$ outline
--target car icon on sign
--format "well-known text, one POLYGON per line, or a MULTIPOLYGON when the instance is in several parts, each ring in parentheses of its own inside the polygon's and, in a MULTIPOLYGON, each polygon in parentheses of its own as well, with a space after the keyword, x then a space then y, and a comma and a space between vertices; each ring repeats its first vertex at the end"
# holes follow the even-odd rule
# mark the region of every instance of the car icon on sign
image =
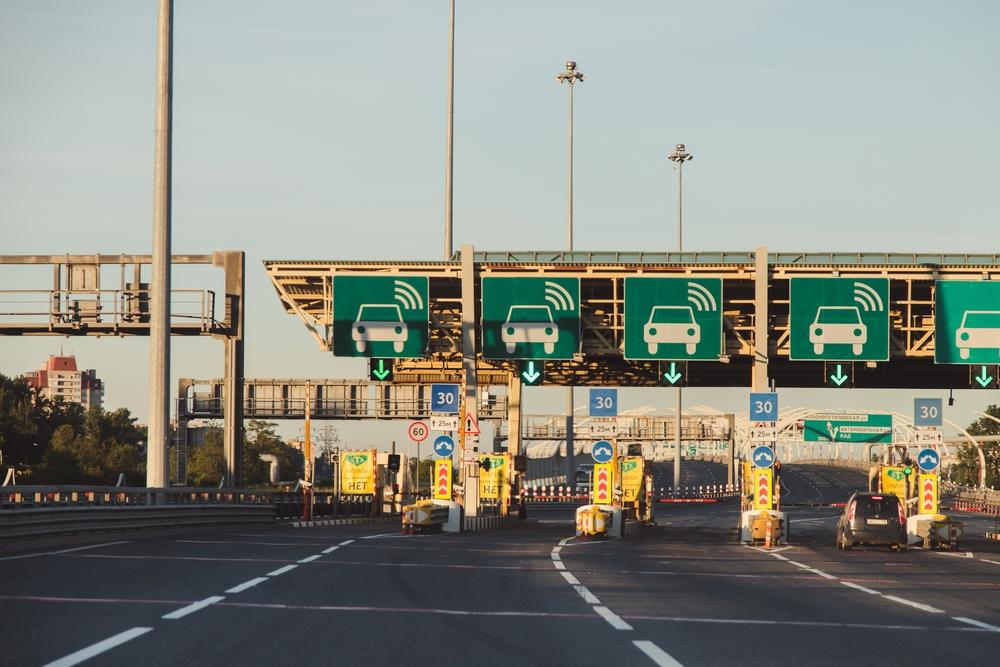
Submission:
POLYGON ((700 326, 695 320, 692 308, 687 306, 655 306, 651 311, 649 319, 643 329, 643 339, 647 346, 650 354, 656 354, 659 344, 673 343, 685 345, 686 354, 694 354, 700 339, 700 326))
POLYGON ((550 308, 546 305, 515 305, 510 307, 506 321, 501 325, 501 339, 504 343, 508 354, 513 353, 517 343, 542 343, 545 354, 553 354, 559 333, 558 327, 554 322, 550 308))
POLYGON ((1000 350, 1000 311, 965 311, 960 326, 956 331, 956 346, 962 359, 969 359, 971 349, 995 349, 1000 350))
POLYGON ((822 354, 825 345, 832 344, 850 344, 854 355, 860 355, 867 340, 867 327, 862 321, 858 308, 854 306, 823 306, 818 309, 815 318, 809 329, 809 339, 813 346, 815 354, 822 354))
POLYGON ((408 337, 407 325, 403 321, 400 308, 395 304, 362 304, 359 309, 358 315, 352 327, 352 337, 358 352, 364 352, 368 342, 392 342, 394 351, 398 354, 402 352, 408 337))

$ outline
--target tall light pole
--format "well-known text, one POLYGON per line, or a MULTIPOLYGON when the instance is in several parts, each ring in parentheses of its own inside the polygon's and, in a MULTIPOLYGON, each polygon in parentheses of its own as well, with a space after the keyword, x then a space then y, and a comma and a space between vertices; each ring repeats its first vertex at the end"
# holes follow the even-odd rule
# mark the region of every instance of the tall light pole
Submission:
MULTIPOLYGON (((573 95, 575 84, 584 80, 584 74, 577 70, 575 61, 567 61, 565 70, 557 75, 556 79, 560 83, 568 84, 569 94, 568 143, 568 182, 567 205, 567 247, 568 251, 573 251, 573 184, 574 108, 574 99, 573 95)), ((566 453, 567 483, 570 487, 571 491, 575 493, 575 451, 573 427, 574 423, 574 397, 573 386, 569 385, 567 396, 566 441, 566 453)))
MULTIPOLYGON (((684 144, 677 144, 674 151, 667 158, 676 164, 678 172, 678 198, 677 218, 678 236, 678 251, 683 251, 683 220, 682 175, 684 163, 693 159, 693 155, 687 152, 684 144)), ((676 494, 680 484, 681 444, 682 414, 682 388, 678 385, 676 393, 676 415, 673 487, 676 494)))
POLYGON ((453 167, 454 163, 453 154, 454 120, 454 51, 455 29, 455 0, 451 0, 450 6, 448 94, 447 111, 447 137, 446 141, 445 210, 444 257, 446 261, 451 259, 453 252, 452 232, 453 228, 453 167))

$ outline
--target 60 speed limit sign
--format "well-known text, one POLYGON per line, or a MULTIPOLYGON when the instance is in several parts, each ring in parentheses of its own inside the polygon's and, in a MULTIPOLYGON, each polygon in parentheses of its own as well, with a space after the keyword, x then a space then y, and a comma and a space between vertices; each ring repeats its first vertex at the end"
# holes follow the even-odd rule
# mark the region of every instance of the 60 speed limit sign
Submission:
POLYGON ((421 421, 414 421, 409 425, 408 432, 409 438, 413 441, 418 443, 421 442, 427 438, 429 434, 429 429, 425 422, 421 421))

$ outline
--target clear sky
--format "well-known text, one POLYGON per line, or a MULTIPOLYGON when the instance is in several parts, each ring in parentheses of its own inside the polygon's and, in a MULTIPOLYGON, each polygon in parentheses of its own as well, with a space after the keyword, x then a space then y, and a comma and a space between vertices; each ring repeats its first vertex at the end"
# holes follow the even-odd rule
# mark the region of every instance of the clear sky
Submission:
MULTIPOLYGON (((565 242, 566 127, 567 91, 554 77, 573 58, 588 78, 576 87, 575 246, 581 250, 668 250, 676 241, 676 176, 665 156, 681 141, 696 157, 685 169, 685 250, 748 250, 761 243, 775 250, 1000 252, 996 165, 1000 151, 999 4, 991 0, 950 3, 904 0, 873 2, 598 0, 459 0, 456 45, 455 245, 472 242, 478 249, 562 249, 565 242)), ((248 274, 246 375, 266 377, 361 377, 364 365, 322 354, 296 319, 283 314, 260 263, 265 258, 424 260, 442 257, 447 66, 448 1, 395 0, 268 2, 259 0, 175 1, 173 252, 246 249, 248 274)), ((149 253, 151 245, 156 3, 152 0, 0 0, 0 253, 149 253)), ((127 406, 144 419, 147 413, 147 341, 109 339, 0 339, 0 372, 10 375, 34 368, 62 345, 106 380, 108 407, 127 406)), ((873 406, 911 412, 910 392, 788 391, 784 405, 873 406)), ((221 376, 221 343, 175 339, 173 377, 221 376)), ((746 409, 743 390, 690 390, 690 402, 729 410, 746 409)), ((952 414, 961 422, 997 397, 960 391, 952 414)), ((354 439, 405 438, 405 424, 368 429, 343 427, 354 439)), ((527 409, 539 413, 562 409, 561 394, 533 389, 527 409)), ((673 405, 665 390, 635 390, 622 403, 673 405)), ((2 285, 26 287, 25 280, 6 270, 2 285)))

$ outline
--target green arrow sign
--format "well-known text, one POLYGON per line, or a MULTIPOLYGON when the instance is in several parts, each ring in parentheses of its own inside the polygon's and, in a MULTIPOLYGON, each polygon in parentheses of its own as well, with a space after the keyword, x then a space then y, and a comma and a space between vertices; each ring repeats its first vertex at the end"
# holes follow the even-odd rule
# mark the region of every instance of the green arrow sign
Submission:
POLYGON ((427 276, 359 275, 335 275, 333 281, 334 354, 338 356, 411 358, 424 356, 428 343, 428 280, 427 276))
POLYGON ((889 280, 885 278, 794 278, 790 278, 790 360, 854 361, 859 360, 887 361, 889 356, 889 280))
POLYGON ((521 362, 519 366, 520 376, 523 384, 528 385, 536 385, 541 384, 544 378, 544 362, 531 360, 526 362, 521 362))
POLYGON ((676 362, 671 362, 669 366, 669 370, 663 373, 663 379, 671 385, 676 385, 678 381, 683 378, 683 373, 678 371, 676 362))
POLYGON ((988 374, 987 366, 983 365, 978 375, 975 376, 974 379, 979 385, 980 387, 985 388, 993 381, 993 376, 988 374))
POLYGON ((482 316, 482 354, 485 359, 570 359, 580 351, 580 284, 578 278, 544 277, 519 278, 501 277, 484 277, 481 282, 482 316))
POLYGON ((868 443, 892 444, 892 415, 880 414, 838 414, 812 414, 804 420, 803 438, 805 441, 820 442, 868 443))
POLYGON ((842 364, 836 364, 836 373, 829 375, 830 380, 838 386, 842 386, 845 381, 849 379, 849 375, 844 374, 842 368, 842 364))
POLYGON ((717 360, 723 351, 722 300, 722 279, 715 278, 625 277, 624 282, 624 355, 626 359, 638 359, 717 360))
POLYGON ((374 380, 379 381, 385 381, 387 378, 390 379, 393 371, 392 368, 391 361, 387 364, 384 358, 372 359, 369 362, 370 377, 374 380))
POLYGON ((988 281, 937 281, 935 293, 935 364, 1000 364, 1000 282, 988 281))

